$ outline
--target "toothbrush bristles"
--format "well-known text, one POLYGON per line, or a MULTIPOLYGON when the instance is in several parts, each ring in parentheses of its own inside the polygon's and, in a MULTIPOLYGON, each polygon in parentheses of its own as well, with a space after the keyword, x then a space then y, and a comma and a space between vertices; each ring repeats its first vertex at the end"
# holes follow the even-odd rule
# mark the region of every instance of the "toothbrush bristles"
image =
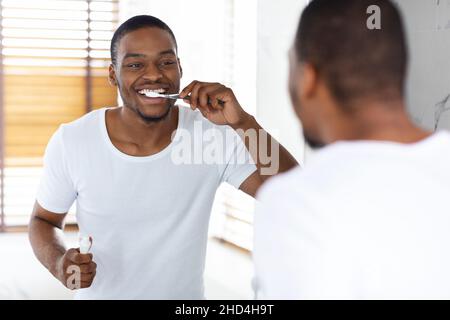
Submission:
POLYGON ((151 92, 147 92, 144 94, 148 97, 155 98, 163 96, 163 95, 160 94, 160 93, 149 91, 151 92))

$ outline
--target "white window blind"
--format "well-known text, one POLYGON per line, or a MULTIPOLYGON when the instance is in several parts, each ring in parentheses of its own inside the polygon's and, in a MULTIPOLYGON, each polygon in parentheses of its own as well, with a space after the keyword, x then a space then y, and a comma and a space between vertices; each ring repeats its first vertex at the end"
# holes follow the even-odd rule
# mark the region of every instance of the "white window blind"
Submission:
POLYGON ((107 68, 109 64, 109 44, 118 19, 118 0, 91 1, 85 0, 59 0, 37 1, 1 0, 1 75, 0 73, 2 87, 0 105, 2 117, 1 162, 1 205, 3 226, 23 225, 27 223, 33 204, 41 170, 42 158, 48 140, 61 123, 70 122, 94 108, 116 105, 117 97, 116 90, 107 82, 107 68))

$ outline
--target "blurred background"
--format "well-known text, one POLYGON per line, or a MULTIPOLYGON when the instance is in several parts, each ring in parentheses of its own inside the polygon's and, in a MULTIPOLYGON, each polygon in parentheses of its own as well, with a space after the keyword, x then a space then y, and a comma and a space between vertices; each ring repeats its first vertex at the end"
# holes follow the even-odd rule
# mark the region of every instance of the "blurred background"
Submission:
MULTIPOLYGON (((177 38, 180 58, 184 71, 182 86, 193 80, 220 82, 232 88, 243 107, 255 116, 261 124, 287 147, 300 163, 306 161, 310 152, 304 145, 300 127, 291 109, 287 89, 288 53, 302 8, 307 4, 308 0, 166 0, 162 1, 148 0, 42 0, 38 1, 0 0, 0 258, 0 299, 72 299, 72 293, 59 284, 35 259, 28 242, 26 230, 41 172, 43 154, 49 138, 61 123, 69 122, 96 108, 118 105, 117 91, 107 83, 107 72, 110 40, 116 27, 131 16, 143 14, 153 15, 165 21, 173 30, 177 38)), ((450 129, 450 72, 448 58, 450 54, 450 0, 397 0, 405 18, 411 50, 411 61, 407 89, 410 114, 417 123, 429 129, 444 128, 450 129)), ((206 295, 208 299, 252 299, 252 225, 254 200, 224 183, 217 192, 212 214, 205 275, 206 295)), ((77 247, 77 232, 74 206, 70 211, 66 233, 68 244, 77 247)))

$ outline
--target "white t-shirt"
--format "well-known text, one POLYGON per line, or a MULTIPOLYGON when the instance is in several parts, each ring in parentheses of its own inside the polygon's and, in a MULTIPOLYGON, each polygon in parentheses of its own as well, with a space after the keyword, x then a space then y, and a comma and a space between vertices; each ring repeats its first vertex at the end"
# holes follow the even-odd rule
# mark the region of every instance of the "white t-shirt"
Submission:
POLYGON ((44 159, 44 172, 37 196, 38 203, 44 208, 55 213, 66 213, 75 200, 77 205, 76 215, 81 234, 93 236, 93 246, 91 251, 98 266, 96 276, 91 287, 77 291, 77 299, 204 299, 203 276, 209 217, 216 190, 222 181, 237 187, 257 168, 251 162, 236 161, 238 154, 251 159, 239 136, 228 126, 217 126, 204 119, 200 113, 180 106, 178 128, 170 144, 160 152, 151 156, 137 157, 124 154, 111 143, 105 124, 105 109, 96 110, 71 123, 62 125, 52 137, 47 147, 44 159), (223 147, 223 161, 209 162, 201 161, 202 151, 213 146, 223 147), (233 140, 224 140, 225 132, 229 136, 235 136, 233 140))
POLYGON ((381 299, 450 298, 450 133, 439 132, 424 140, 413 144, 367 141, 336 143, 319 151, 303 169, 297 168, 272 178, 261 188, 257 196, 259 200, 255 218, 255 234, 254 255, 257 285, 260 298, 277 299, 381 299))

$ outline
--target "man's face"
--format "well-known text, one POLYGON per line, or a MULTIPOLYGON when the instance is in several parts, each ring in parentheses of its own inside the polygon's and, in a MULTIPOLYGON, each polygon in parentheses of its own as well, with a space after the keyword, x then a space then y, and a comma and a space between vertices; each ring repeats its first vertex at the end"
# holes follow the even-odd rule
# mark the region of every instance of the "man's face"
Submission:
POLYGON ((318 133, 319 132, 320 118, 319 110, 320 106, 313 101, 316 101, 313 90, 315 78, 314 74, 312 74, 313 70, 310 68, 305 67, 305 65, 299 63, 294 49, 289 50, 289 91, 292 105, 296 114, 299 118, 302 124, 305 141, 311 148, 316 149, 324 146, 325 145, 321 140, 318 133))
POLYGON ((178 93, 180 89, 180 81, 182 73, 176 51, 176 46, 174 41, 168 32, 162 29, 153 27, 146 27, 128 33, 119 41, 115 66, 111 65, 110 70, 110 79, 118 85, 119 91, 125 106, 134 110, 141 118, 147 122, 153 122, 164 119, 175 102, 175 100, 160 98, 150 98, 146 97, 143 90, 152 90, 164 93, 178 93))

